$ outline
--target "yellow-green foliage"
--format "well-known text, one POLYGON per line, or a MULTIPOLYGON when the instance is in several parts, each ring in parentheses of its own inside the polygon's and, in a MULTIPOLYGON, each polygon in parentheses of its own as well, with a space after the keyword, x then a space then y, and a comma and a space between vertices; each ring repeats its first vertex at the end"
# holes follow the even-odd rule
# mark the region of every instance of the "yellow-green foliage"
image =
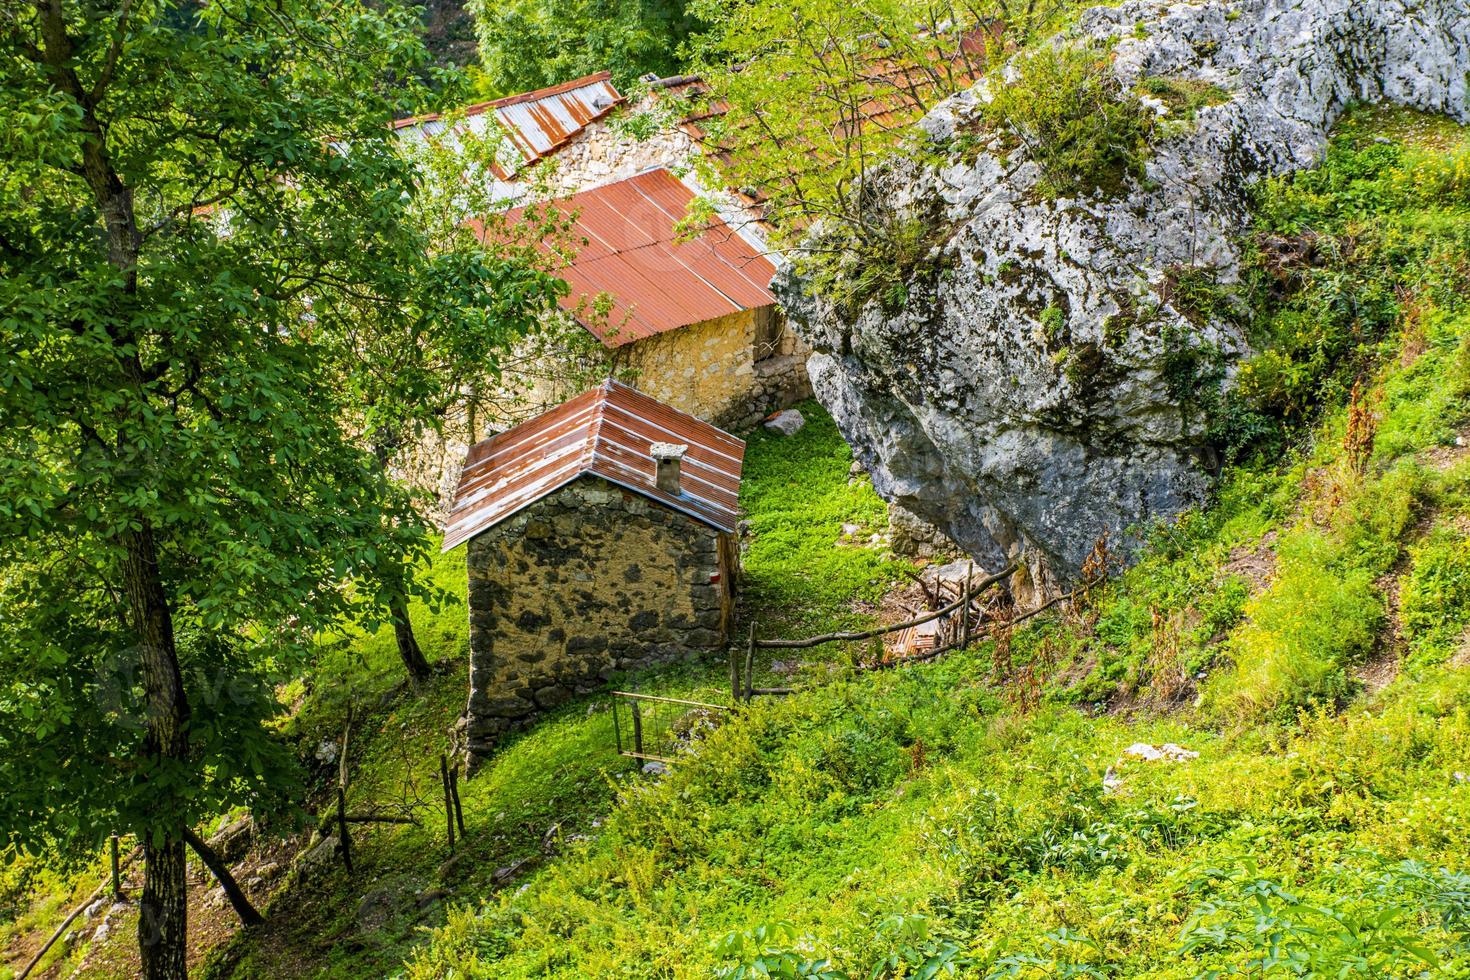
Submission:
POLYGON ((1280 552, 1280 572, 1271 586, 1245 606, 1246 623, 1231 636, 1227 649, 1235 669, 1216 675, 1209 689, 1224 718, 1249 721, 1315 700, 1330 701, 1348 694, 1347 667, 1364 656, 1372 646, 1382 620, 1382 607, 1373 587, 1371 576, 1362 569, 1333 570, 1324 558, 1330 546, 1319 533, 1308 531, 1292 539, 1280 552))
POLYGON ((1315 713, 1283 742, 1213 736, 1175 722, 1087 719, 1065 708, 1024 717, 1000 711, 973 658, 964 655, 942 665, 833 683, 785 702, 758 704, 744 721, 713 734, 698 756, 663 779, 628 791, 598 838, 546 870, 524 893, 493 897, 475 913, 461 912, 412 959, 405 975, 414 980, 443 977, 674 977, 786 975, 781 965, 827 963, 828 977, 906 976, 926 962, 949 963, 963 977, 1086 975, 1167 978, 1263 975, 1249 966, 1266 942, 1255 930, 1254 910, 1283 920, 1280 942, 1325 978, 1361 956, 1375 968, 1365 976, 1418 976, 1429 958, 1464 966, 1470 911, 1462 845, 1470 788, 1452 777, 1470 760, 1470 675, 1434 674, 1347 714, 1315 713), (1128 743, 1182 741, 1203 754, 1195 763, 1126 766, 1119 791, 1105 795, 1101 775, 1128 743), (1323 928, 1339 917, 1363 919, 1388 908, 1395 914, 1356 934, 1323 928))
POLYGON ((1053 194, 1080 193, 1099 187, 1117 189, 1125 175, 1141 173, 1151 119, 1133 94, 1123 89, 1110 69, 1108 50, 1087 46, 1043 45, 1015 60, 1016 78, 1010 82, 992 82, 992 99, 985 107, 985 115, 1017 136, 1044 171, 1047 188, 1053 194))
POLYGON ((1412 565, 1401 586, 1400 611, 1403 628, 1416 654, 1426 660, 1437 661, 1455 652, 1470 640, 1465 633, 1470 627, 1470 536, 1463 531, 1446 529, 1423 544, 1412 549, 1412 565))

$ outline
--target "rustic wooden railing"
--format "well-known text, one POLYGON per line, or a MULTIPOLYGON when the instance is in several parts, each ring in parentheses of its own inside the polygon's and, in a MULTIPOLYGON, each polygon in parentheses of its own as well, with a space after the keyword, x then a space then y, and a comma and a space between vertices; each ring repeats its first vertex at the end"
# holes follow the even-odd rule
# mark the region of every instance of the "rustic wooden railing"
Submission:
POLYGON ((698 735, 698 728, 718 723, 719 718, 732 710, 729 706, 625 691, 613 691, 612 695, 617 750, 620 755, 642 761, 671 764, 698 735))
POLYGON ((905 621, 853 632, 834 632, 796 639, 762 639, 757 636, 754 623, 750 628, 742 659, 740 650, 732 650, 730 661, 731 693, 735 701, 747 701, 754 696, 790 694, 793 688, 757 688, 752 685, 756 649, 807 649, 827 643, 844 643, 861 642, 917 627, 960 611, 960 620, 949 641, 937 643, 936 648, 916 657, 903 658, 894 663, 911 662, 931 659, 951 650, 968 646, 974 624, 972 607, 975 600, 992 586, 1006 579, 1019 568, 1019 563, 1012 563, 1003 570, 978 581, 973 581, 973 565, 967 573, 964 586, 958 599, 905 621))

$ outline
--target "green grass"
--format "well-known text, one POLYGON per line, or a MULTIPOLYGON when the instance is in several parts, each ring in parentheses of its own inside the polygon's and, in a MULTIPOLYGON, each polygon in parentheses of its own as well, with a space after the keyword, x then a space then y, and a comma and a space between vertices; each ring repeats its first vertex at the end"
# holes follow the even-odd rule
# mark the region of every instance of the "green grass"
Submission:
POLYGON ((794 436, 782 436, 761 429, 749 434, 741 496, 752 538, 743 557, 745 604, 764 634, 807 635, 860 625, 871 619, 871 608, 900 575, 898 563, 880 548, 840 543, 844 524, 859 526, 858 541, 887 530, 887 509, 866 478, 847 480, 853 457, 829 415, 814 401, 798 406, 808 423, 794 436))

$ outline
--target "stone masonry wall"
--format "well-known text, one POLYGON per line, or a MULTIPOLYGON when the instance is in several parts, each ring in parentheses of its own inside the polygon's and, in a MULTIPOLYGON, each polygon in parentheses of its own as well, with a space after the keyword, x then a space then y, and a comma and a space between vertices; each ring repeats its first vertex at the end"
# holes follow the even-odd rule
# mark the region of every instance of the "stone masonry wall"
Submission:
MULTIPOLYGON (((778 353, 756 360, 757 336, 761 317, 777 315, 773 309, 743 311, 643 339, 625 347, 620 365, 635 372, 631 383, 658 400, 724 428, 740 431, 755 426, 765 415, 810 396, 810 384, 805 374, 804 357, 778 353)), ((796 339, 781 324, 782 342, 794 344, 796 339)))
POLYGON ((579 693, 597 689, 614 673, 657 662, 689 660, 723 647, 732 609, 730 585, 735 569, 721 567, 721 532, 596 477, 584 476, 468 542, 467 561, 471 659, 467 741, 472 761, 491 752, 499 735, 579 693))

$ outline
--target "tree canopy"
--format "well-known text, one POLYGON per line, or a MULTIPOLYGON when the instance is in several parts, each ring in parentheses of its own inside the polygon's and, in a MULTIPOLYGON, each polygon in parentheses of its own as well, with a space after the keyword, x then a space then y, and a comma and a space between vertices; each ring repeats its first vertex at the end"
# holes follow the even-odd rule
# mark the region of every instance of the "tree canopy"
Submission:
MULTIPOLYGON (((300 0, 42 2, 0 4, 0 285, 0 780, 0 834, 25 847, 98 842, 109 830, 133 830, 143 844, 146 870, 139 933, 147 976, 182 976, 184 951, 183 833, 193 820, 244 803, 270 814, 293 797, 293 766, 266 724, 280 710, 270 686, 298 669, 321 632, 382 616, 395 571, 424 552, 428 526, 364 444, 362 427, 383 424, 362 406, 364 357, 396 352, 410 369, 445 344, 484 355, 522 330, 549 289, 547 276, 492 257, 472 241, 435 238, 414 208, 422 186, 388 130, 424 60, 413 10, 395 3, 318 5, 300 0)), ((424 374, 403 370, 395 397, 430 396, 424 374)))
POLYGON ((682 46, 701 25, 682 0, 575 0, 561 3, 550 0, 514 0, 504 3, 470 0, 481 48, 484 86, 496 97, 548 86, 604 70, 611 71, 614 83, 625 90, 646 72, 667 76, 682 70, 682 46))

